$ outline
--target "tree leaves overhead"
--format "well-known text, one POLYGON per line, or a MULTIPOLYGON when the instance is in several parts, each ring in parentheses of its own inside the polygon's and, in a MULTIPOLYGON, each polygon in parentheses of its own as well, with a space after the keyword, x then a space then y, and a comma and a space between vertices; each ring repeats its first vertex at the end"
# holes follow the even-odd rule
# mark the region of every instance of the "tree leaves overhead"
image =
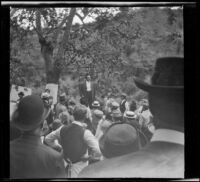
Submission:
MULTIPOLYGON (((62 59, 54 64, 60 66, 64 72, 80 69, 85 66, 95 70, 94 77, 99 73, 99 80, 110 79, 110 81, 104 83, 110 83, 104 88, 109 87, 112 80, 117 80, 122 83, 129 79, 134 75, 144 77, 152 72, 153 66, 155 59, 161 56, 176 55, 183 55, 183 13, 181 8, 176 9, 152 7, 146 7, 135 9, 130 7, 100 8, 95 8, 81 7, 76 9, 75 17, 80 19, 82 23, 72 24, 70 29, 69 38, 63 47, 64 53, 62 59), (93 21, 87 23, 87 18, 93 18, 93 21)), ((24 8, 15 12, 11 18, 11 57, 17 56, 21 58, 21 54, 27 54, 20 50, 30 43, 30 39, 35 35, 34 26, 36 26, 36 11, 39 11, 41 15, 41 25, 43 37, 47 43, 51 44, 53 51, 53 60, 55 61, 65 32, 71 8, 63 8, 58 10, 57 8, 24 8), (22 46, 17 47, 18 44, 22 46)), ((120 87, 126 88, 121 85, 120 87)))

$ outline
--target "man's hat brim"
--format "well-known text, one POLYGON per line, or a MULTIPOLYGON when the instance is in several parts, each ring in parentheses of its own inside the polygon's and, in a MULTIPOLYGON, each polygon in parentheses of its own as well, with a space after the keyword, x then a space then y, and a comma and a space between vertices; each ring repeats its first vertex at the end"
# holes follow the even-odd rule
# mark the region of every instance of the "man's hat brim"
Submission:
POLYGON ((151 93, 155 92, 164 93, 171 93, 169 92, 176 93, 183 93, 184 89, 184 86, 164 86, 152 85, 138 78, 134 77, 134 81, 137 87, 147 92, 151 92, 151 93))
POLYGON ((29 131, 37 128, 48 116, 50 110, 49 109, 45 109, 41 117, 38 118, 37 121, 33 121, 32 124, 28 125, 27 125, 22 122, 18 120, 18 114, 17 116, 18 111, 16 110, 13 114, 13 118, 12 122, 15 127, 22 131, 29 131))

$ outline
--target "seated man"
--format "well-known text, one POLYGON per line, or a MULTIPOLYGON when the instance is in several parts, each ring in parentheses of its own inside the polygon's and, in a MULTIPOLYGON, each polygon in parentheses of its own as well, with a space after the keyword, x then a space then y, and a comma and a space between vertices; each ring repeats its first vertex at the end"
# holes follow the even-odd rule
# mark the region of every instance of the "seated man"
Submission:
POLYGON ((166 57, 164 58, 157 59, 153 75, 151 79, 152 83, 150 84, 143 81, 137 78, 134 79, 137 86, 145 91, 147 91, 149 95, 149 107, 151 112, 154 117, 156 130, 155 131, 148 146, 137 152, 118 157, 107 159, 87 167, 80 173, 79 177, 119 177, 132 177, 155 178, 184 178, 184 59, 177 57, 166 57))

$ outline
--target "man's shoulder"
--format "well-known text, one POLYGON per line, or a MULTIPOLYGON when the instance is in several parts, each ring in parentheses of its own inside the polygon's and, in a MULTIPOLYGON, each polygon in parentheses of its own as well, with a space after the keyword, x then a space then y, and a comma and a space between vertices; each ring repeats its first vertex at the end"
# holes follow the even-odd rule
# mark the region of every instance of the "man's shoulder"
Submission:
POLYGON ((57 159, 61 158, 61 154, 55 150, 50 147, 43 144, 41 145, 40 146, 40 150, 42 150, 44 154, 47 154, 49 158, 50 157, 57 159))
POLYGON ((62 156, 59 153, 50 147, 46 146, 45 144, 39 143, 29 143, 25 142, 19 138, 20 139, 13 140, 15 141, 10 142, 10 153, 18 153, 19 151, 23 153, 29 153, 31 155, 35 155, 37 154, 42 157, 45 156, 55 158, 59 158, 62 156), (26 147, 26 151, 25 149, 26 147), (36 151, 38 152, 35 152, 36 151))
POLYGON ((167 157, 161 153, 160 154, 151 152, 148 152, 144 150, 145 151, 141 151, 110 159, 106 159, 102 161, 87 167, 81 172, 79 177, 171 177, 169 176, 175 177, 183 175, 184 170, 182 166, 184 166, 183 160, 179 157, 172 159, 167 157))

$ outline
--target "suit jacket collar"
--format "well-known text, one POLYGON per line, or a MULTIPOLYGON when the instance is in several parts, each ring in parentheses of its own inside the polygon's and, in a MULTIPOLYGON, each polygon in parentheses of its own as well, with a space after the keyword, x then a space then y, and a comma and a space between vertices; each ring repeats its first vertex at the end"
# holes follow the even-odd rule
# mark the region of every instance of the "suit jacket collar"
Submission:
POLYGON ((177 144, 184 145, 184 133, 174 130, 168 129, 157 129, 154 134, 151 140, 151 142, 159 141, 160 142, 166 142, 173 143, 177 144))

